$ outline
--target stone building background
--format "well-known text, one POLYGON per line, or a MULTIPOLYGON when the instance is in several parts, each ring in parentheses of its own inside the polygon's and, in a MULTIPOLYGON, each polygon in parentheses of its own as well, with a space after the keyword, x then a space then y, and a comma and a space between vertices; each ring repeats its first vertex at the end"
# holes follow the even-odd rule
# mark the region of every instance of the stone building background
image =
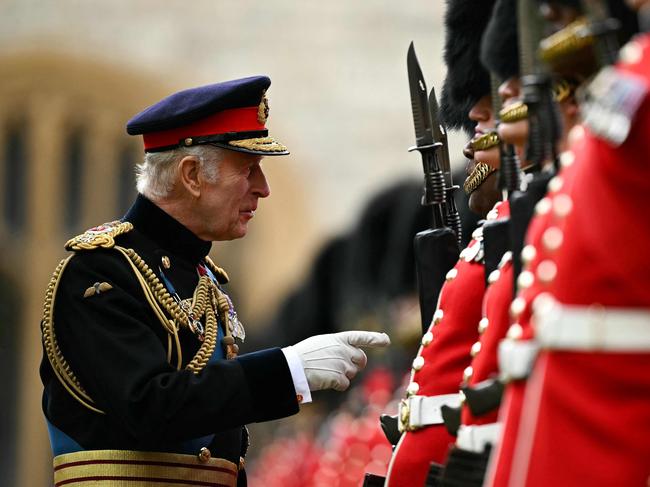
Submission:
MULTIPOLYGON (((291 148, 292 156, 267 161, 265 165, 273 196, 261 204, 246 240, 214 245, 212 257, 230 272, 235 296, 244 322, 254 323, 273 312, 280 298, 304 275, 311 258, 324 240, 349 226, 368 196, 395 179, 421 174, 419 156, 405 153, 413 138, 405 59, 408 44, 413 39, 430 86, 440 87, 443 1, 396 2, 387 0, 309 2, 234 0, 155 1, 151 0, 0 0, 0 385, 0 486, 50 486, 50 453, 40 406, 41 387, 37 372, 41 354, 39 326, 45 287, 54 267, 64 254, 62 245, 69 236, 122 214, 133 196, 132 169, 141 156, 141 142, 125 135, 124 123, 133 114, 175 90, 264 72, 272 78, 270 131, 291 148)), ((460 139, 452 138, 452 153, 459 153, 460 139)))

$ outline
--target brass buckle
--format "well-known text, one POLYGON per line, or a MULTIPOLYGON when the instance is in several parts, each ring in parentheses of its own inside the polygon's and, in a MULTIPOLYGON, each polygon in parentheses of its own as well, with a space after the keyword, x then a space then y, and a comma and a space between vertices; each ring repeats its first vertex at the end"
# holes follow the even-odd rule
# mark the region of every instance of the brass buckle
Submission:
POLYGON ((418 428, 410 425, 410 396, 401 400, 399 405, 398 426, 398 431, 403 434, 406 431, 413 431, 418 428))
POLYGON ((410 415, 410 411, 408 402, 408 398, 406 398, 401 400, 399 404, 398 426, 398 430, 401 434, 407 431, 410 415))

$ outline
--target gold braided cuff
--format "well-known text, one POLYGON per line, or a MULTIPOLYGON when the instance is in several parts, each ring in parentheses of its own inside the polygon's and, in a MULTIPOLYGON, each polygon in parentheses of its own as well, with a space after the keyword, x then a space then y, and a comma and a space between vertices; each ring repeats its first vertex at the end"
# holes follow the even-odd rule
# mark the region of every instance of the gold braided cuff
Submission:
POLYGON ((463 188, 467 195, 468 195, 475 191, 487 178, 490 174, 496 171, 496 169, 482 162, 478 162, 470 175, 468 176, 463 185, 463 188))
POLYGON ((491 148, 495 147, 499 145, 500 141, 498 134, 496 131, 484 134, 470 141, 470 146, 473 150, 478 151, 487 150, 491 148))
POLYGON ((55 487, 73 484, 80 487, 103 485, 111 486, 124 485, 131 487, 148 487, 168 485, 191 485, 235 487, 237 483, 237 466, 228 460, 211 457, 205 454, 187 455, 170 453, 142 452, 123 450, 91 450, 59 455, 53 459, 55 487))

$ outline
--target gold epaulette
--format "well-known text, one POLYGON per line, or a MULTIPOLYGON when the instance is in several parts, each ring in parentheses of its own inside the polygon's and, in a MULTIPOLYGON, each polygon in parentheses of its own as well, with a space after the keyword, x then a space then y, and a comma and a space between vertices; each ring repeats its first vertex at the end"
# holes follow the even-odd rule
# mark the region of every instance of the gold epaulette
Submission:
POLYGON ((225 284, 229 282, 229 277, 226 271, 216 265, 212 259, 208 256, 206 256, 205 259, 206 264, 215 275, 220 284, 225 284))
POLYGON ((100 248, 111 248, 115 246, 115 237, 133 230, 133 226, 130 222, 115 220, 90 229, 79 235, 67 241, 65 245, 65 249, 70 251, 89 250, 100 248))

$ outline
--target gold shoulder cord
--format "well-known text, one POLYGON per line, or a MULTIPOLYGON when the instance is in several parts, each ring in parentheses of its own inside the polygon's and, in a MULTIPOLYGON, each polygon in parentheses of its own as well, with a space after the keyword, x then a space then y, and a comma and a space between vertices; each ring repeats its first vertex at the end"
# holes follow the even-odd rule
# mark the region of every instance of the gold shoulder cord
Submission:
POLYGON ((63 356, 56 341, 53 323, 53 315, 54 297, 58 288, 61 274, 73 256, 69 257, 61 261, 55 270, 47 288, 45 301, 43 318, 41 322, 42 337, 46 354, 55 374, 64 387, 76 400, 89 409, 95 412, 104 414, 102 411, 93 406, 94 402, 85 391, 72 371, 69 365, 63 356))
MULTIPOLYGON (((207 276, 201 276, 194 292, 191 304, 187 313, 181 308, 143 259, 133 250, 114 245, 114 242, 103 242, 102 248, 114 248, 127 259, 139 282, 149 305, 168 334, 167 359, 171 364, 173 339, 177 356, 176 369, 180 371, 182 364, 182 355, 178 331, 181 325, 189 329, 191 320, 204 319, 205 328, 203 341, 198 351, 185 368, 197 374, 206 366, 216 347, 218 331, 217 312, 225 325, 229 322, 230 305, 229 301, 216 284, 207 276), (167 315, 172 317, 171 321, 167 315)), ((83 388, 59 349, 54 330, 53 312, 56 294, 62 273, 73 255, 60 262, 54 272, 47 289, 43 317, 41 323, 44 346, 49 361, 57 377, 62 384, 75 399, 90 410, 103 414, 104 412, 94 406, 94 402, 83 388)), ((227 274, 209 259, 208 264, 217 275, 227 281, 227 274)), ((229 326, 224 326, 225 338, 223 342, 229 344, 233 341, 229 326)))

